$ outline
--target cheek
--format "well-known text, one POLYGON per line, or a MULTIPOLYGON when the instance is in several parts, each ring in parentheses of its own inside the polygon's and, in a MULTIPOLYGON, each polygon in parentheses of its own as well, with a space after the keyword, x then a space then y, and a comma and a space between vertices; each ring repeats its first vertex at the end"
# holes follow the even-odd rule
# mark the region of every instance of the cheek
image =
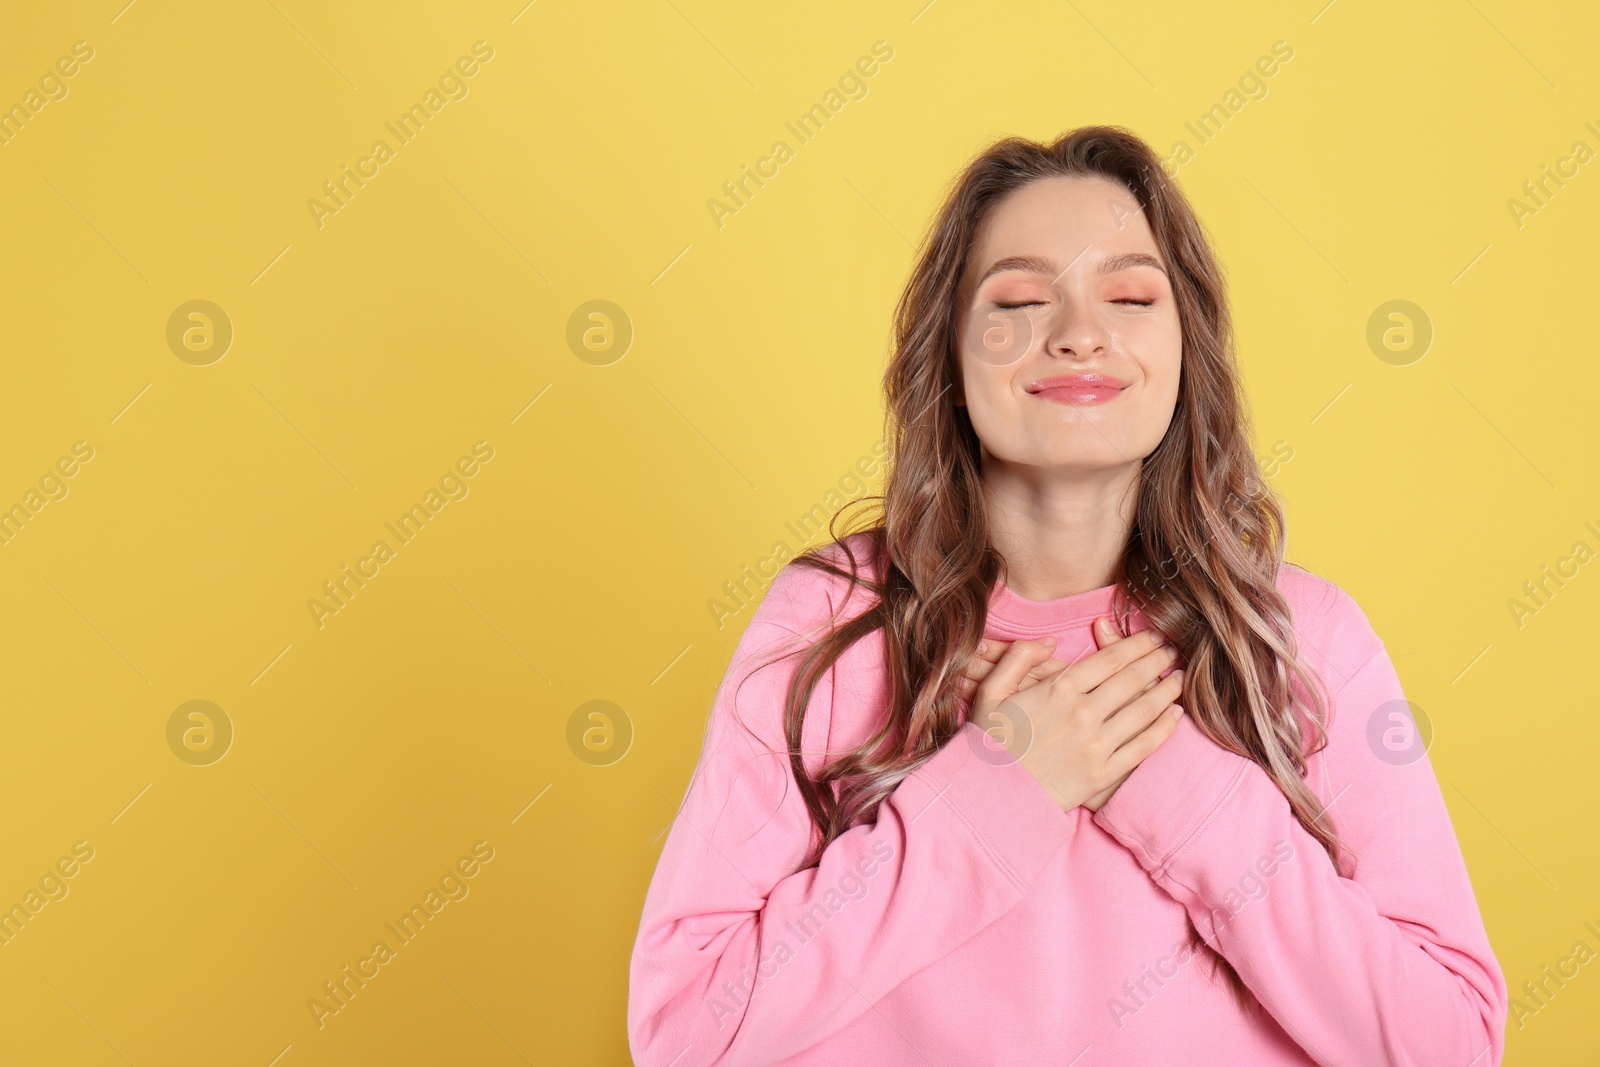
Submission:
POLYGON ((1148 445, 1153 449, 1167 433, 1176 414, 1182 369, 1181 360, 1181 343, 1175 342, 1146 365, 1146 372, 1149 376, 1144 414, 1147 420, 1148 445))
POLYGON ((1180 329, 1175 321, 1153 319, 1142 322, 1126 324, 1124 335, 1118 340, 1126 345, 1124 350, 1134 355, 1146 378, 1150 391, 1159 395, 1176 395, 1182 360, 1183 341, 1180 329))
POLYGON ((994 407, 1000 386, 994 368, 963 353, 960 364, 961 398, 971 411, 988 411, 994 407))
POLYGON ((1009 367, 1019 363, 1031 350, 1033 339, 1033 322, 1022 309, 990 312, 970 319, 960 335, 960 349, 964 365, 975 364, 988 367, 1009 367))
POLYGON ((1175 358, 1182 346, 1182 330, 1176 311, 1169 303, 1164 313, 1130 316, 1120 320, 1114 325, 1113 330, 1117 340, 1125 342, 1130 350, 1151 358, 1175 358))
POLYGON ((1150 350, 1151 354, 1147 357, 1146 364, 1153 381, 1163 395, 1176 396, 1182 369, 1181 340, 1173 339, 1150 350))
POLYGON ((1176 410, 1182 366, 1182 336, 1176 322, 1152 319, 1126 325, 1125 348, 1137 364, 1143 380, 1136 406, 1126 427, 1130 435, 1128 447, 1152 450, 1167 433, 1176 410))
POLYGON ((967 415, 980 440, 997 442, 1017 420, 1015 404, 1011 396, 1013 372, 1011 368, 991 366, 981 360, 964 357, 961 364, 962 389, 967 415))

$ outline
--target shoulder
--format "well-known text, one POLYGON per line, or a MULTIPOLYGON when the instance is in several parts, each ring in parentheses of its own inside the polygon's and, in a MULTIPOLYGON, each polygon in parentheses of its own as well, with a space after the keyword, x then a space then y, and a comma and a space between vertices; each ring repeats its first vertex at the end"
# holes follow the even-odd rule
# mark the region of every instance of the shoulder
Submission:
POLYGON ((1286 562, 1279 569, 1277 585, 1289 605, 1293 627, 1302 653, 1320 668, 1330 668, 1333 679, 1348 678, 1365 665, 1384 644, 1359 603, 1341 586, 1299 565, 1286 562))
MULTIPOLYGON (((869 609, 878 599, 869 586, 797 558, 784 565, 772 580, 753 616, 749 625, 776 628, 807 638, 818 636, 836 616, 843 622, 869 609)), ((814 550, 811 554, 845 572, 856 571, 863 582, 875 583, 881 580, 883 569, 871 532, 852 534, 814 550)))
MULTIPOLYGON (((765 741, 769 751, 783 751, 787 746, 784 718, 791 669, 800 661, 794 658, 826 637, 831 629, 861 614, 879 601, 870 587, 796 558, 786 564, 774 575, 740 639, 728 676, 754 674, 783 660, 790 666, 767 675, 761 697, 741 719, 765 741)), ((862 744, 879 721, 875 710, 886 706, 882 631, 875 631, 842 652, 827 668, 815 687, 803 721, 802 748, 808 753, 807 766, 815 770, 828 752, 862 744), (840 676, 850 679, 847 685, 839 685, 840 676)), ((870 536, 863 532, 823 546, 812 554, 850 574, 850 553, 854 553, 856 569, 862 580, 877 583, 880 573, 870 536)), ((732 702, 738 703, 736 685, 732 702)))

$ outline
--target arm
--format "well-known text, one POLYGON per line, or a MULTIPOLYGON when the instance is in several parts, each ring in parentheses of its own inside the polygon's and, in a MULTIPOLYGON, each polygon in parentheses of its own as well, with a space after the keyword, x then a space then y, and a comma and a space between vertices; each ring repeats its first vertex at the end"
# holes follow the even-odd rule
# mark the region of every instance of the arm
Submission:
POLYGON ((1317 1062, 1328 1067, 1370 1067, 1374 1064, 1497 1067, 1502 1058, 1508 991, 1492 951, 1452 825, 1427 755, 1399 766, 1379 758, 1368 744, 1368 721, 1380 706, 1405 698, 1387 651, 1353 601, 1340 589, 1336 623, 1323 639, 1345 669, 1328 677, 1333 707, 1323 762, 1328 782, 1322 794, 1338 835, 1357 859, 1353 879, 1338 874, 1322 846, 1293 817, 1287 799, 1258 764, 1210 742, 1186 716, 1172 737, 1136 769, 1094 818, 1129 849, 1154 880, 1183 905, 1207 943, 1232 964, 1255 997, 1317 1062))
MULTIPOLYGON (((651 880, 630 968, 628 1022, 631 1051, 640 1067, 684 1067, 780 1061, 839 1032, 900 982, 961 944, 1014 906, 1076 825, 1021 765, 978 756, 986 735, 970 723, 901 783, 880 806, 876 821, 853 827, 828 845, 817 868, 795 871, 811 839, 809 817, 791 775, 781 728, 782 701, 800 658, 796 655, 755 671, 780 643, 796 644, 772 589, 746 631, 713 706, 702 755, 651 880)), ((843 702, 852 685, 835 686, 831 669, 814 691, 803 736, 808 770, 817 767, 833 718, 873 711, 843 702)))

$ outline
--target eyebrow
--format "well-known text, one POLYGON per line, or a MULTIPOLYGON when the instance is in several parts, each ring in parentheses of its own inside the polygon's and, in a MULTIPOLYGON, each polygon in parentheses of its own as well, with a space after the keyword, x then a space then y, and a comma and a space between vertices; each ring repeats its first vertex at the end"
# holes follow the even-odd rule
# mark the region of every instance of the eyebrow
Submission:
MULTIPOLYGON (((1052 261, 1036 256, 1014 256, 1001 259, 992 264, 978 280, 979 285, 989 277, 997 273, 1014 270, 1050 275, 1054 278, 1065 272, 1065 267, 1058 271, 1052 261)), ((1165 274, 1166 270, 1157 258, 1145 252, 1129 252, 1102 258, 1097 268, 1097 273, 1102 275, 1142 266, 1155 268, 1165 274)))

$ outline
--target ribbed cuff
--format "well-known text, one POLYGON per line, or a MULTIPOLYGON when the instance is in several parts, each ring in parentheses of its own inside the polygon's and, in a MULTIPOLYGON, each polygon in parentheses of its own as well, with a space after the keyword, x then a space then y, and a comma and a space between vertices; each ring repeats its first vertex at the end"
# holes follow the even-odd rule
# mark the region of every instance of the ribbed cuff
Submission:
POLYGON ((1236 789, 1252 761, 1218 745, 1202 734, 1186 713, 1171 736, 1141 763, 1093 816, 1095 822, 1133 852, 1147 873, 1157 874, 1202 833, 1236 789))

